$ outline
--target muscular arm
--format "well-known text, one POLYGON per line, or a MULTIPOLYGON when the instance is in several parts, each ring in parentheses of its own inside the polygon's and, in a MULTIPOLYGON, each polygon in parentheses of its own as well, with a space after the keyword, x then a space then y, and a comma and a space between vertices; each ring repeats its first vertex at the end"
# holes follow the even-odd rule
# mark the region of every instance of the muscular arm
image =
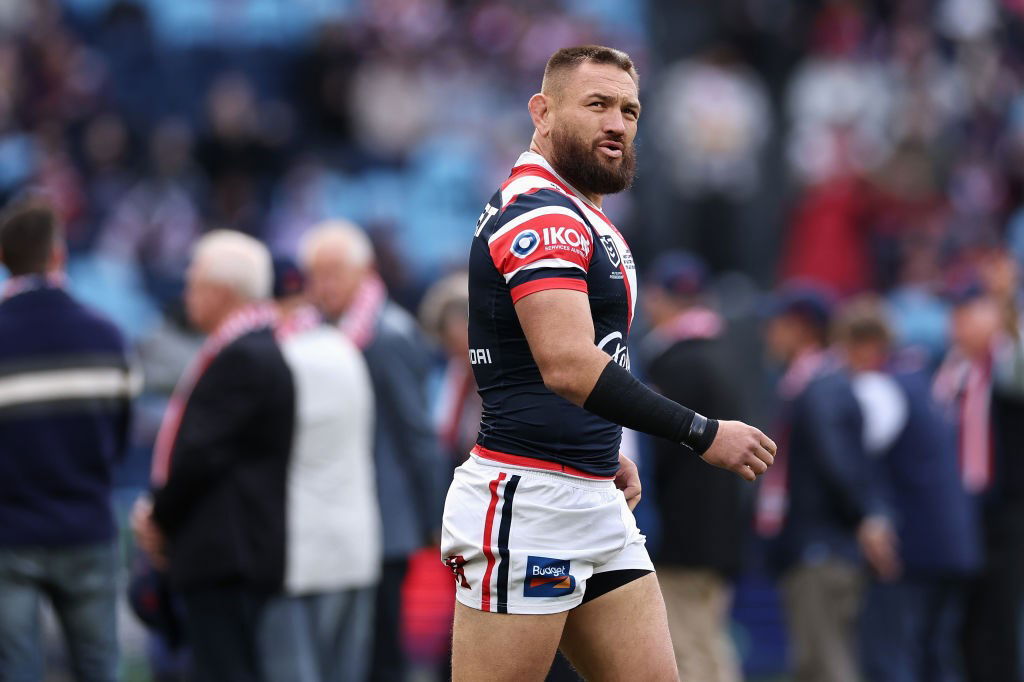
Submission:
POLYGON ((541 291, 522 298, 515 305, 519 320, 546 387, 551 391, 577 405, 582 407, 611 357, 597 348, 594 342, 595 333, 587 295, 580 291, 556 289, 541 291))
MULTIPOLYGON (((611 358, 594 345, 594 329, 587 295, 580 291, 556 289, 540 291, 522 298, 515 304, 517 315, 546 387, 558 395, 605 418, 627 427, 682 443, 690 425, 697 422, 693 412, 651 391, 626 375, 624 389, 637 401, 627 403, 605 394, 600 401, 600 410, 596 409, 592 395, 596 386, 609 369, 611 358), (608 404, 621 403, 615 406, 620 414, 612 415, 608 404)), ((748 481, 764 472, 773 460, 775 444, 757 429, 741 423, 725 421, 717 424, 718 431, 711 442, 698 449, 705 461, 733 471, 748 481)))

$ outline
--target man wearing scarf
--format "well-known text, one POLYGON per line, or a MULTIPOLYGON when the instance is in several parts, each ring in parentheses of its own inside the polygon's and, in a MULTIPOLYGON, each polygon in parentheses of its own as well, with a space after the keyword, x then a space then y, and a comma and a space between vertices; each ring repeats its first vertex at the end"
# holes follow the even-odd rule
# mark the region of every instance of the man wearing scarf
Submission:
POLYGON ((173 588, 182 596, 196 682, 259 680, 258 626, 266 600, 281 589, 285 570, 285 504, 288 461, 292 446, 295 412, 294 380, 274 336, 276 311, 268 302, 273 272, 269 253, 257 240, 237 232, 214 231, 199 240, 186 279, 186 309, 193 324, 208 336, 196 359, 179 382, 168 407, 155 446, 152 475, 153 500, 138 503, 132 519, 139 543, 157 567, 168 571, 173 588))
MULTIPOLYGON (((684 682, 738 682, 742 677, 737 653, 729 633, 729 615, 732 599, 732 584, 741 569, 743 538, 750 519, 744 501, 743 480, 725 470, 711 467, 687 454, 684 447, 662 439, 651 439, 652 477, 662 538, 654 557, 665 602, 680 679, 684 682), (692 523, 695 518, 707 519, 702 523, 692 523)), ((705 300, 707 273, 704 263, 690 254, 675 252, 662 255, 653 263, 644 303, 653 328, 640 347, 644 370, 661 394, 702 414, 712 414, 725 419, 741 419, 742 383, 727 364, 722 344, 725 321, 705 300)))
POLYGON ((377 600, 373 661, 369 679, 376 681, 404 681, 406 665, 400 636, 401 590, 412 553, 436 541, 441 510, 439 479, 442 462, 426 396, 426 385, 430 369, 430 354, 413 318, 388 298, 386 287, 375 270, 372 244, 359 227, 344 221, 331 221, 315 226, 303 241, 301 257, 308 276, 310 297, 326 319, 335 323, 364 352, 375 395, 375 467, 383 533, 383 562, 377 600))
POLYGON ((985 557, 984 569, 969 590, 964 627, 965 668, 969 682, 1019 682, 1023 679, 1021 650, 1024 631, 1024 479, 1024 357, 1017 311, 1018 274, 1016 264, 1007 254, 991 254, 976 273, 949 289, 952 301, 951 332, 952 345, 934 379, 933 394, 957 423, 960 473, 965 489, 977 502, 982 520, 985 557))

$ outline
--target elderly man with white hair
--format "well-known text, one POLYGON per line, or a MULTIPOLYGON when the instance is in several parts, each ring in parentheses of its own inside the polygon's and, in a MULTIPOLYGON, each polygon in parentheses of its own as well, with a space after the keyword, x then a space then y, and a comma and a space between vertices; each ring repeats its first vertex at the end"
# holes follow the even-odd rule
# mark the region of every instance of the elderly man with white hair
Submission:
POLYGON ((373 382, 376 415, 374 457, 383 533, 383 562, 377 599, 373 656, 369 680, 377 681, 404 680, 407 674, 400 637, 401 586, 407 572, 411 555, 437 537, 441 506, 440 474, 442 462, 426 396, 426 384, 430 369, 430 353, 413 317, 388 299, 387 290, 374 269, 374 249, 364 232, 352 223, 336 220, 318 224, 305 238, 301 248, 310 297, 326 319, 336 324, 363 352, 373 382))
POLYGON ((153 458, 153 500, 136 506, 133 522, 139 542, 159 568, 165 569, 184 603, 186 627, 193 654, 194 680, 261 680, 257 642, 258 623, 268 597, 282 588, 285 566, 285 508, 287 471, 296 415, 294 380, 275 338, 275 311, 268 301, 272 279, 271 256, 259 242, 238 232, 214 231, 198 241, 186 279, 186 308, 194 325, 208 335, 199 355, 177 385, 159 432, 153 458))

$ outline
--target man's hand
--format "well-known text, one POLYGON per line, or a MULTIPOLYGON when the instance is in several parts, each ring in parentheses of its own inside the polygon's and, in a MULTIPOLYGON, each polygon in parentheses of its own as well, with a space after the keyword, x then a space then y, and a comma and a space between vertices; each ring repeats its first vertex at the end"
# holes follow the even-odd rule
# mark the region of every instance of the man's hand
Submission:
POLYGON ((884 516, 869 516, 862 521, 857 530, 857 539, 863 554, 869 565, 880 580, 884 582, 890 582, 897 579, 901 575, 902 567, 897 549, 898 541, 891 524, 884 516))
POLYGON ((748 481, 753 481, 760 475, 764 473, 773 462, 776 449, 775 443, 756 428, 738 421, 720 421, 718 431, 711 446, 702 456, 705 461, 715 466, 732 471, 748 481))
POLYGON ((141 497, 136 501, 131 514, 131 524, 135 537, 136 542, 147 555, 154 566, 159 570, 165 570, 167 566, 166 549, 166 543, 162 532, 156 524, 152 516, 152 503, 147 497, 141 497))
POLYGON ((624 455, 620 453, 619 458, 619 468, 616 473, 614 481, 617 488, 622 491, 628 506, 632 512, 641 500, 641 485, 637 467, 635 463, 624 455))

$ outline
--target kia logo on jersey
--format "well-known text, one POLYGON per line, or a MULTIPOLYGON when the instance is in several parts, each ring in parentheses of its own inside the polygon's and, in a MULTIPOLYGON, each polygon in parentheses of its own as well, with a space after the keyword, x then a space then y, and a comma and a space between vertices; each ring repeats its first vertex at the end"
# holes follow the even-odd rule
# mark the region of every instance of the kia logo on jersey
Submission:
POLYGON ((514 239, 510 247, 511 252, 519 258, 525 258, 535 251, 540 242, 540 238, 538 234, 535 230, 525 230, 514 239))
POLYGON ((600 240, 606 251, 613 266, 615 267, 619 267, 621 263, 620 256, 612 236, 608 235, 600 236, 600 240))
POLYGON ((528 556, 524 586, 524 597, 558 597, 570 595, 575 591, 576 583, 575 577, 570 574, 570 560, 533 556, 528 556))

